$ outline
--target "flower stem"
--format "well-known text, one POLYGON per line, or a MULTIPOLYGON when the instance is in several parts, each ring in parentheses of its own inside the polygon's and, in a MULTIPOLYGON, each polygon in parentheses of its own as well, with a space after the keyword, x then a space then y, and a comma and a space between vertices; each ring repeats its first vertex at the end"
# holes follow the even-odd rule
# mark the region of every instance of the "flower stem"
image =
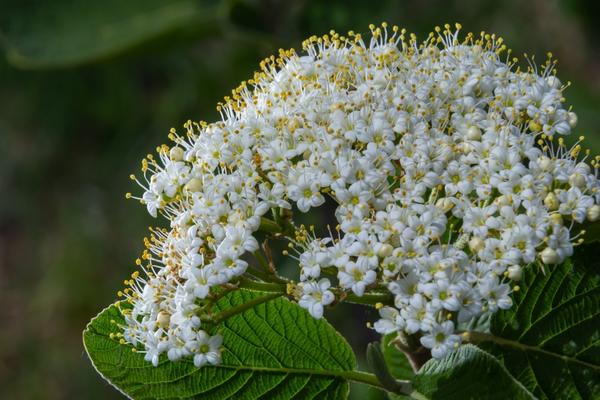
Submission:
MULTIPOLYGON (((362 371, 354 370, 352 371, 345 371, 339 374, 340 376, 348 380, 358 383, 366 384, 379 389, 386 391, 389 391, 385 388, 374 374, 362 371)), ((429 399, 417 391, 413 389, 411 382, 407 380, 397 380, 396 382, 398 385, 399 389, 393 393, 408 396, 416 400, 429 400, 429 399)))
POLYGON ((253 253, 253 254, 259 263, 260 265, 264 270, 264 271, 268 273, 269 271, 269 266, 267 261, 263 254, 258 250, 253 253))
POLYGON ((239 287, 254 290, 265 292, 276 293, 283 295, 287 293, 287 284, 284 282, 261 282, 242 277, 240 281, 239 287))
POLYGON ((388 293, 383 293, 374 292, 370 293, 367 293, 360 297, 352 293, 348 294, 344 299, 344 301, 355 304, 358 304, 374 306, 379 303, 386 304, 393 304, 393 296, 388 293))
POLYGON ((341 375, 346 379, 359 383, 367 384, 368 385, 382 389, 383 387, 377 378, 374 374, 362 371, 355 370, 353 371, 346 371, 341 375))

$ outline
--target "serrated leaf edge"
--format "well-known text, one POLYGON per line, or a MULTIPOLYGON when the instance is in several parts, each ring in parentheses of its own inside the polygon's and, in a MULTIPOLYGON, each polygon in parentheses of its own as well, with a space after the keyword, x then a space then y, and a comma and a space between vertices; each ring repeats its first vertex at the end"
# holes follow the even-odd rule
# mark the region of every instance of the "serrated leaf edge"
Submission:
POLYGON ((117 303, 112 303, 104 308, 99 312, 87 323, 85 328, 82 334, 82 340, 85 351, 88 358, 92 366, 95 370, 102 378, 105 381, 128 399, 134 399, 110 381, 97 367, 91 356, 87 346, 85 335, 89 332, 92 325, 95 320, 99 318, 99 316, 117 303))

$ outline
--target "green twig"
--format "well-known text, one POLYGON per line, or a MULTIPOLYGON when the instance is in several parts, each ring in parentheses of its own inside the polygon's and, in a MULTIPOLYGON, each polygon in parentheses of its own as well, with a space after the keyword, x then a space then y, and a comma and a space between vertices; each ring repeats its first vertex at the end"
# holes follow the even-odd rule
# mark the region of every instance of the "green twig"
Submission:
MULTIPOLYGON (((355 382, 369 385, 376 388, 389 392, 389 391, 379 380, 374 374, 356 370, 351 371, 343 371, 339 373, 339 376, 345 379, 355 382)), ((413 389, 411 381, 406 380, 395 380, 397 387, 392 393, 408 396, 416 400, 429 400, 426 396, 413 389)))
POLYGON ((281 209, 279 208, 273 208, 272 211, 273 218, 276 224, 280 226, 283 226, 282 222, 281 213, 281 209))
POLYGON ((349 293, 344 296, 340 294, 341 300, 351 303, 364 305, 375 306, 379 303, 386 305, 392 305, 394 300, 393 297, 390 293, 385 293, 374 292, 370 293, 367 293, 360 297, 352 293, 349 293))
POLYGON ((269 245, 268 238, 266 238, 263 242, 261 246, 265 256, 267 264, 267 269, 269 273, 276 276, 277 274, 277 269, 273 260, 272 253, 271 249, 269 245))
POLYGON ((288 283, 287 279, 280 277, 277 273, 277 271, 271 259, 268 246, 262 246, 267 256, 263 255, 260 250, 255 251, 253 255, 258 262, 260 266, 261 270, 254 269, 250 270, 247 270, 248 273, 257 277, 266 282, 288 283))
POLYGON ((374 374, 362 371, 354 370, 352 371, 345 371, 339 374, 344 378, 358 383, 366 384, 377 388, 385 390, 385 389, 381 383, 378 379, 374 374))
POLYGON ((268 262, 264 255, 259 251, 261 250, 258 250, 253 253, 254 256, 257 260, 264 271, 272 276, 272 272, 268 262))
POLYGON ((268 275, 268 274, 261 270, 257 268, 248 268, 245 273, 245 274, 250 276, 252 280, 253 279, 258 279, 266 282, 271 281, 271 276, 268 275))
POLYGON ((287 293, 287 284, 284 282, 261 282, 242 277, 239 282, 239 287, 254 290, 265 292, 277 293, 283 295, 287 293))

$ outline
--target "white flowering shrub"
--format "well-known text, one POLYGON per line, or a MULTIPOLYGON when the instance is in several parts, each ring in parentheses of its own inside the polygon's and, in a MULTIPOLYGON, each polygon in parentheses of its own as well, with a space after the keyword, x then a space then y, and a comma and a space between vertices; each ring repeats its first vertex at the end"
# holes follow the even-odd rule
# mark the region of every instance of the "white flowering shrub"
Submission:
MULTIPOLYGON (((346 37, 335 33, 306 40, 301 55, 290 49, 261 62, 261 71, 239 86, 218 108, 223 119, 212 123, 186 123, 183 133, 170 132, 171 145, 163 145, 142 161, 142 177, 134 178, 144 191, 138 198, 153 217, 162 217, 167 223, 151 230, 138 266, 116 303, 88 326, 86 344, 97 369, 107 376, 106 365, 90 349, 99 339, 130 350, 118 359, 135 357, 136 368, 149 371, 145 363, 162 372, 154 377, 133 375, 139 384, 156 383, 158 392, 139 391, 127 379, 107 377, 127 395, 137 398, 201 396, 220 384, 219 371, 268 371, 317 377, 300 385, 298 390, 315 391, 326 377, 338 383, 300 398, 345 398, 349 379, 420 399, 445 395, 442 379, 457 383, 477 372, 479 363, 499 377, 469 394, 481 399, 504 392, 508 398, 591 398, 598 393, 598 277, 574 261, 589 253, 585 229, 600 218, 598 164, 579 142, 568 146, 563 138, 577 126, 577 116, 565 105, 564 90, 568 85, 559 81, 551 54, 543 65, 520 68, 501 38, 494 35, 460 35, 460 26, 437 28, 422 42, 400 29, 382 24, 367 39, 351 31, 346 37), (376 375, 354 371, 356 361, 344 341, 321 319, 327 308, 344 301, 373 305, 380 316, 367 326, 385 336, 384 347, 369 346, 368 358, 376 375), (533 373, 545 356, 557 376, 571 369, 571 386, 561 392, 511 370, 524 355, 533 373), (282 256, 292 258, 297 266, 295 277, 284 277, 277 268, 268 240, 283 240, 288 246, 282 256), (307 227, 296 222, 302 213, 331 212, 330 223, 307 227), (311 357, 310 345, 321 354, 343 354, 336 365, 317 357, 315 366, 301 361, 311 357), (197 377, 181 387, 159 386, 165 370, 172 380, 185 374, 197 377), (284 357, 272 344, 278 340, 305 351, 284 357), (402 375, 389 365, 411 364, 414 381, 397 380, 402 375), (591 330, 581 342, 575 334, 585 325, 591 330), (571 287, 568 278, 582 279, 571 287), (287 331, 303 332, 302 339, 287 331)), ((250 379, 229 395, 238 398, 293 398, 295 391, 276 391, 280 383, 250 390, 250 379)))

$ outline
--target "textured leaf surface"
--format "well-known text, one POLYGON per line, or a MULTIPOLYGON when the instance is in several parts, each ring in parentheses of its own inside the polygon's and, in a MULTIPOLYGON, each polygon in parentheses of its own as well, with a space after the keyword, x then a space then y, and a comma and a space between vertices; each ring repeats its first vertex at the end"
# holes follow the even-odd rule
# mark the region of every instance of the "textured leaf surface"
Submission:
MULTIPOLYGON (((303 309, 283 298, 277 298, 229 318, 214 328, 225 337, 222 365, 196 368, 189 359, 171 363, 164 357, 156 368, 144 360, 142 354, 132 352, 130 346, 121 345, 109 338, 110 333, 116 331, 116 326, 111 320, 121 324, 123 320, 117 306, 111 305, 91 321, 84 333, 84 343, 89 356, 98 372, 122 392, 134 399, 304 399, 345 399, 348 393, 348 382, 343 378, 344 373, 355 368, 356 361, 350 345, 324 320, 315 320, 303 309)), ((218 303, 217 311, 227 310, 265 294, 242 290, 238 290, 223 297, 218 303)))
POLYGON ((22 3, 18 1, 9 2, 3 7, 6 12, 0 19, 2 33, 5 38, 8 59, 13 65, 24 68, 42 68, 72 66, 96 60, 115 54, 170 32, 187 27, 198 27, 214 18, 215 12, 214 1, 182 0, 165 1, 157 0, 107 0, 98 2, 78 0, 74 1, 57 0, 55 1, 22 3))
POLYGON ((396 334, 394 333, 384 336, 381 344, 384 357, 390 371, 396 379, 410 380, 413 378, 414 374, 410 363, 404 354, 390 342, 396 338, 396 334))
POLYGON ((491 322, 490 330, 494 341, 486 340, 486 334, 479 337, 482 346, 502 360, 512 374, 540 399, 600 399, 600 244, 593 243, 577 247, 573 259, 558 266, 547 266, 544 275, 533 265, 524 274, 521 291, 514 294, 515 303, 512 309, 495 314, 491 322))
POLYGON ((415 376, 414 384, 417 391, 431 399, 464 399, 494 399, 503 400, 507 399, 516 400, 534 398, 531 393, 516 380, 496 358, 475 346, 467 344, 440 360, 430 359, 419 371, 415 376))
MULTIPOLYGON (((384 358, 390 372, 394 378, 402 380, 412 380, 414 377, 414 373, 410 364, 410 363, 404 354, 391 343, 396 337, 395 333, 383 336, 381 345, 384 358)), ((400 399, 408 399, 409 397, 403 395, 388 393, 388 397, 393 400, 400 399)))

